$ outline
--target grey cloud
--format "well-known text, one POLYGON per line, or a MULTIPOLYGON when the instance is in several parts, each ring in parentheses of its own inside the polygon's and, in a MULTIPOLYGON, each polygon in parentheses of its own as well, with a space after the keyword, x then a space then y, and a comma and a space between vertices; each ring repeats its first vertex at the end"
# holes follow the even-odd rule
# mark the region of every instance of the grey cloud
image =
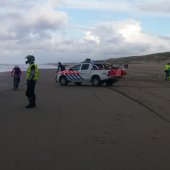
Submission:
POLYGON ((96 25, 95 28, 91 29, 91 31, 93 34, 94 35, 100 38, 102 46, 105 44, 116 44, 114 45, 118 44, 117 45, 121 43, 123 41, 123 37, 118 33, 116 29, 114 29, 112 24, 99 24, 101 25, 96 25))
POLYGON ((98 53, 97 51, 97 55, 101 57, 105 56, 105 58, 119 57, 130 56, 135 55, 146 54, 150 51, 151 47, 151 45, 149 44, 136 44, 124 43, 122 42, 121 44, 114 46, 116 45, 111 44, 107 44, 104 46, 102 46, 100 47, 98 53))
MULTIPOLYGON (((51 2, 48 0, 49 1, 36 0, 38 1, 28 0, 30 1, 21 0, 13 1, 7 0, 5 1, 0 1, 1 6, 0 7, 1 12, 0 15, 0 28, 1 26, 0 35, 0 39, 7 40, 21 40, 26 39, 29 35, 33 35, 34 33, 35 37, 39 37, 38 36, 44 37, 45 33, 47 35, 48 31, 55 32, 66 27, 67 22, 68 18, 67 14, 65 12, 56 10, 55 6, 49 7, 51 11, 45 10, 47 11, 40 11, 44 9, 45 3, 51 2)), ((50 38, 50 34, 49 36, 47 36, 46 37, 50 38)), ((57 1, 60 2, 59 0, 57 1)))
POLYGON ((162 14, 160 13, 165 14, 170 14, 170 1, 155 1, 157 2, 153 1, 155 2, 147 2, 137 3, 134 5, 136 9, 137 9, 142 12, 153 13, 162 14))
MULTIPOLYGON (((144 39, 141 43, 141 41, 131 42, 126 41, 126 39, 120 34, 118 32, 114 26, 116 24, 100 24, 102 25, 97 25, 94 27, 90 29, 88 29, 89 32, 90 30, 92 34, 100 38, 100 44, 93 43, 89 41, 84 41, 83 47, 84 51, 81 52, 83 52, 88 51, 94 55, 99 58, 104 58, 119 57, 135 55, 139 55, 157 52, 159 52, 159 50, 165 51, 168 49, 166 43, 167 45, 170 40, 166 37, 157 37, 157 41, 163 41, 164 44, 160 45, 159 44, 158 42, 154 41, 153 45, 151 41, 146 39, 146 43, 144 39)), ((145 37, 152 39, 152 34, 145 37)), ((153 36, 155 38, 156 36, 153 36)), ((91 56, 91 54, 88 55, 91 56)))
MULTIPOLYGON (((21 62, 23 62, 23 58, 29 53, 36 55, 36 61, 41 62, 52 62, 60 60, 60 61, 67 62, 82 61, 84 58, 89 57, 94 59, 98 58, 103 59, 103 58, 120 57, 125 56, 146 54, 152 52, 157 52, 161 49, 166 50, 168 45, 167 45, 170 41, 170 37, 158 37, 157 35, 158 41, 156 41, 149 43, 150 41, 145 42, 145 38, 142 42, 127 42, 125 38, 120 34, 113 23, 105 23, 95 26, 91 28, 87 28, 79 29, 79 31, 90 31, 94 37, 99 37, 101 43, 96 43, 95 41, 81 38, 74 39, 68 35, 64 35, 64 30, 67 29, 67 22, 68 18, 67 14, 61 11, 55 10, 53 9, 49 10, 53 13, 44 13, 44 11, 37 11, 36 13, 36 8, 31 9, 31 3, 27 4, 28 10, 26 11, 23 10, 19 11, 15 10, 24 5, 23 2, 25 1, 20 1, 15 9, 6 13, 3 11, 0 15, 0 57, 3 56, 7 58, 8 61, 10 57, 11 62, 15 61, 15 56, 18 56, 18 59, 21 58, 21 62), (163 41, 163 44, 156 44, 159 40, 163 41)), ((149 10, 148 6, 142 5, 141 7, 138 3, 138 8, 145 7, 145 10, 149 10)), ((149 37, 152 41, 152 35, 148 35, 149 37)))

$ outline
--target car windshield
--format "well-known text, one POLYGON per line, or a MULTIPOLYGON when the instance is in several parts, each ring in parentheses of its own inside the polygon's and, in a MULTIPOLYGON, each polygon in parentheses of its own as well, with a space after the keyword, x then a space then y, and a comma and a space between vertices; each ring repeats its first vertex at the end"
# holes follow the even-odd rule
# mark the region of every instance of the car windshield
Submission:
POLYGON ((79 70, 81 65, 79 64, 77 65, 76 65, 69 69, 72 70, 79 70))

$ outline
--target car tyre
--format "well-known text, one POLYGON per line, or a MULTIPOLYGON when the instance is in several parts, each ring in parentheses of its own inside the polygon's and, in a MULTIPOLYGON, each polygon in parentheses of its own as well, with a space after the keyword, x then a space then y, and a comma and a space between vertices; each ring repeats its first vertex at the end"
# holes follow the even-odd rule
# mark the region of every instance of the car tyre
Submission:
POLYGON ((67 79, 65 76, 62 76, 62 78, 61 76, 59 80, 60 84, 60 85, 64 86, 68 84, 68 80, 67 79))
POLYGON ((92 80, 92 85, 95 86, 99 86, 101 82, 100 78, 98 77, 100 76, 96 76, 92 77, 92 78, 91 82, 92 80))
POLYGON ((113 85, 113 81, 111 80, 106 80, 105 83, 107 86, 112 86, 113 85))

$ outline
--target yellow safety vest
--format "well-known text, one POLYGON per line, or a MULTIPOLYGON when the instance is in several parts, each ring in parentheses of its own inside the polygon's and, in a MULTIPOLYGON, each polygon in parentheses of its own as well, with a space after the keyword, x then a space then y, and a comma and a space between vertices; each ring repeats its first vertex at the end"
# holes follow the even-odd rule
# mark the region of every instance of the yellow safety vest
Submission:
POLYGON ((38 66, 35 64, 33 64, 29 65, 29 67, 27 68, 26 75, 26 79, 29 79, 31 74, 31 67, 34 65, 35 66, 35 70, 33 80, 37 80, 38 78, 38 74, 39 76, 38 71, 38 66))
POLYGON ((165 66, 165 70, 168 70, 169 69, 169 65, 167 63, 165 66))

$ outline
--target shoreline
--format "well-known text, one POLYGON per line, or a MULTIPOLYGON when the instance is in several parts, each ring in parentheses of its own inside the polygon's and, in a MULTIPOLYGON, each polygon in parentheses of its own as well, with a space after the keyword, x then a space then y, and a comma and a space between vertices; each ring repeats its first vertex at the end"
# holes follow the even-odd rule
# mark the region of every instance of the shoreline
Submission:
MULTIPOLYGON (((0 86, 0 92, 4 90, 9 90, 9 89, 13 90, 13 77, 11 77, 11 71, 7 71, 5 72, 0 72, 0 83, 1 81, 0 86)), ((45 72, 54 72, 54 78, 55 76, 55 72, 56 74, 55 70, 57 69, 49 68, 51 69, 46 69, 42 68, 42 70, 40 67, 39 71, 40 73, 39 78, 40 78, 44 75, 41 75, 45 72)), ((26 71, 22 71, 21 79, 20 82, 20 86, 26 84, 26 80, 25 75, 26 77, 26 71)))

